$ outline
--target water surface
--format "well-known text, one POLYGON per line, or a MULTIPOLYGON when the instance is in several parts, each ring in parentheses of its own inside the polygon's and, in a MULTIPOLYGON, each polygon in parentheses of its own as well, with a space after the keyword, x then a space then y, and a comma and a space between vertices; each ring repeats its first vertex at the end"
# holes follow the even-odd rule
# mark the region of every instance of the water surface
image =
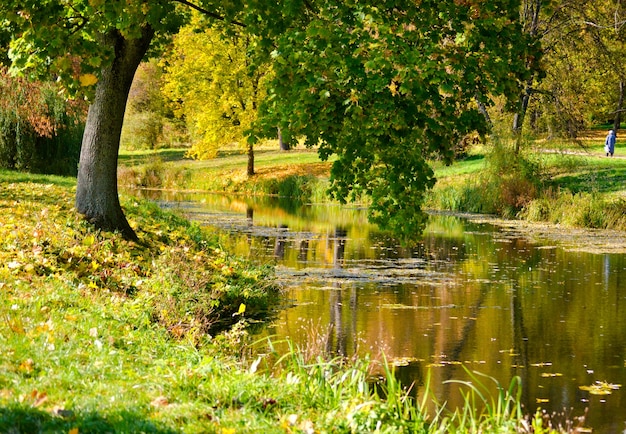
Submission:
MULTIPOLYGON (((514 375, 521 377, 524 405, 528 413, 540 408, 563 415, 557 421, 587 413, 585 425, 597 432, 622 432, 626 427, 626 391, 618 386, 626 383, 626 255, 570 252, 556 245, 533 243, 489 224, 477 224, 455 216, 434 215, 416 248, 402 248, 394 239, 367 223, 365 211, 334 206, 303 206, 207 195, 169 198, 167 206, 181 207, 193 219, 227 232, 222 242, 233 252, 263 262, 275 263, 289 305, 265 331, 277 340, 288 338, 307 351, 324 351, 336 355, 371 354, 375 357, 382 353, 399 366, 397 375, 419 395, 430 371, 430 386, 439 400, 453 406, 463 403, 456 384, 447 381, 469 379, 466 368, 491 377, 507 389, 514 375), (608 395, 595 395, 579 388, 604 381, 618 388, 608 395)), ((480 379, 493 390, 495 382, 486 376, 480 379)))

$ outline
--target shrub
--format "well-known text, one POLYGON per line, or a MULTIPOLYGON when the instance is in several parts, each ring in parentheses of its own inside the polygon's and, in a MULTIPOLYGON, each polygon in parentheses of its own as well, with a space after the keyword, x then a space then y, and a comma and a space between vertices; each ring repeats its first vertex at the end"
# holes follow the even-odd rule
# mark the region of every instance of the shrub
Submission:
POLYGON ((0 69, 0 141, 0 168, 17 169, 41 173, 68 175, 76 175, 86 112, 86 103, 79 101, 64 100, 53 82, 35 82, 9 76, 5 69, 0 69))

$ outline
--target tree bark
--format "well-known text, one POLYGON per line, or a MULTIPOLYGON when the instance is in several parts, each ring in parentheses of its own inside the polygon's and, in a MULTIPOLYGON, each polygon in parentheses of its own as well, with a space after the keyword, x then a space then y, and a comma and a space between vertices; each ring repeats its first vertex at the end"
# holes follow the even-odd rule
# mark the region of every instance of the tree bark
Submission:
MULTIPOLYGON (((519 153, 521 145, 522 131, 524 121, 531 97, 532 90, 533 78, 531 77, 526 83, 521 96, 517 112, 515 113, 513 123, 513 132, 516 139, 515 148, 515 154, 519 153)), ((528 33, 531 37, 536 37, 539 29, 539 22, 542 0, 528 0, 523 4, 522 16, 522 20, 524 31, 528 33)), ((527 65, 530 67, 530 60, 527 65)))
POLYGON ((286 151, 290 150, 290 145, 286 142, 283 139, 282 133, 280 127, 278 127, 277 132, 277 136, 279 144, 279 147, 281 151, 286 151))
POLYGON ((80 213, 97 228, 108 231, 119 231, 126 239, 137 240, 137 236, 124 215, 118 198, 117 173, 118 155, 122 125, 129 92, 136 69, 147 51, 154 34, 153 29, 147 26, 142 29, 141 36, 136 39, 126 39, 116 29, 103 36, 103 43, 114 49, 114 58, 111 63, 104 67, 96 87, 95 98, 89 109, 81 148, 76 197, 76 209, 80 213))

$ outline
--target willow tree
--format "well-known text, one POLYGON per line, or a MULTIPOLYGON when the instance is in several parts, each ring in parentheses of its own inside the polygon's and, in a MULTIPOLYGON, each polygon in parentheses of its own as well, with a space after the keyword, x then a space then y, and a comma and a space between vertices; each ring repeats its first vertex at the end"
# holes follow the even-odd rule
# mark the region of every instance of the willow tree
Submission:
POLYGON ((410 237, 423 226, 421 206, 425 190, 434 184, 434 176, 425 159, 435 151, 451 159, 453 145, 470 130, 486 130, 477 102, 489 106, 491 95, 519 95, 520 81, 529 78, 524 62, 530 45, 519 24, 519 0, 452 0, 370 1, 290 0, 279 2, 266 0, 221 2, 177 0, 4 0, 0 5, 1 26, 10 30, 12 37, 10 55, 15 70, 50 70, 71 90, 95 84, 82 146, 75 208, 101 229, 119 230, 128 238, 137 238, 121 210, 117 193, 116 169, 121 128, 128 92, 136 68, 156 36, 171 34, 177 30, 191 8, 200 9, 209 17, 235 23, 260 38, 259 49, 270 53, 275 72, 265 104, 264 118, 258 123, 259 133, 275 137, 276 127, 304 137, 309 145, 318 145, 322 158, 337 154, 332 171, 332 194, 345 201, 361 191, 372 196, 371 219, 410 237))

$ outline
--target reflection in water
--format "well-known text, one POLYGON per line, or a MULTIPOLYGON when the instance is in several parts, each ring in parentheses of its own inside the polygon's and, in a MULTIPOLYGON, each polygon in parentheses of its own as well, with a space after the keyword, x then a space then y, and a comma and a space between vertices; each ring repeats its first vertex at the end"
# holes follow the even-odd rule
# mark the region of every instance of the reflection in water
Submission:
MULTIPOLYGON (((311 323, 330 330, 322 348, 333 355, 370 354, 376 357, 382 349, 390 360, 404 361, 396 373, 405 385, 415 384, 414 393, 422 393, 427 371, 431 372, 431 388, 440 401, 459 406, 463 400, 449 380, 470 380, 463 367, 488 375, 507 388, 514 375, 522 378, 524 407, 531 414, 538 406, 550 412, 567 408, 570 416, 582 415, 588 406, 587 425, 599 432, 622 432, 626 418, 626 391, 621 389, 608 396, 594 396, 578 388, 599 381, 626 385, 626 293, 623 288, 626 265, 625 255, 598 255, 565 251, 556 247, 532 244, 512 234, 450 216, 433 217, 421 241, 415 248, 401 248, 394 240, 367 223, 364 211, 335 207, 304 207, 292 212, 231 198, 209 197, 199 201, 179 203, 193 218, 219 226, 229 232, 222 242, 237 253, 261 261, 278 263, 277 275, 293 303, 267 331, 274 336, 288 337, 303 348, 311 340, 311 323)), ((485 377, 484 384, 495 392, 495 382, 485 377)))
POLYGON ((288 228, 286 225, 280 225, 278 234, 276 237, 274 251, 274 257, 278 260, 284 260, 285 246, 287 239, 287 235, 286 235, 288 228))

